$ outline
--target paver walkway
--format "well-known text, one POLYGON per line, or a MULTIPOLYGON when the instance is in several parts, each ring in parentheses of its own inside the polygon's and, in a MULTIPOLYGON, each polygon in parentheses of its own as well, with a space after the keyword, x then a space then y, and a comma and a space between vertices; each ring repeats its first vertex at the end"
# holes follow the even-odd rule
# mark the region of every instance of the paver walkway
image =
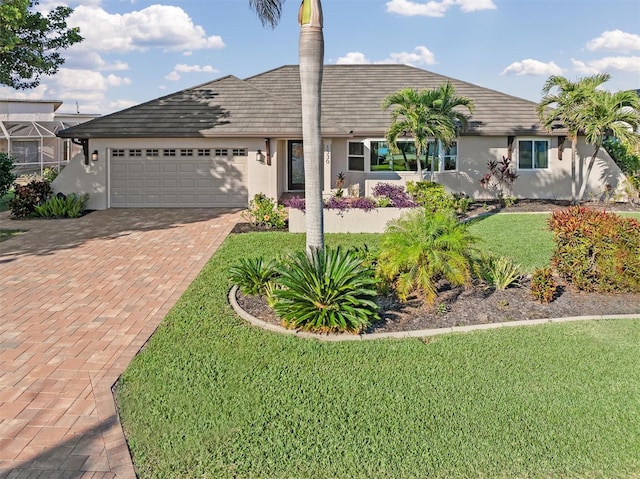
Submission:
POLYGON ((143 209, 97 211, 76 220, 50 220, 10 221, 7 213, 0 213, 0 228, 29 230, 0 244, 0 478, 115 478, 132 479, 135 474, 113 401, 112 386, 167 313, 240 218, 236 210, 178 209, 165 210, 143 209))

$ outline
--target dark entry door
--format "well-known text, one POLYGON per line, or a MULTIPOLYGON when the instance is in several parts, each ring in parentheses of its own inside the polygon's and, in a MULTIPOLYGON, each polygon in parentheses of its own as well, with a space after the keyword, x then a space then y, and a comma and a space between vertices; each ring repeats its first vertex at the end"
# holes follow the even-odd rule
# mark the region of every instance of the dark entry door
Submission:
POLYGON ((304 167, 303 144, 302 140, 292 140, 288 142, 288 190, 292 191, 299 190, 304 190, 305 186, 304 181, 305 176, 304 173, 304 167))

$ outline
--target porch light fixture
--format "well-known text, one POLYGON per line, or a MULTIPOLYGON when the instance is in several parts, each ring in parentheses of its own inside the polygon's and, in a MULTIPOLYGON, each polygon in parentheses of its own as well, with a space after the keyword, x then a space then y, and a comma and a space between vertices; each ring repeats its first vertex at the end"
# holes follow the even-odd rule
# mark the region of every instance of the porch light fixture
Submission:
POLYGON ((264 161, 261 149, 258 149, 256 153, 256 161, 260 163, 264 163, 264 161))
POLYGON ((93 162, 98 161, 99 157, 98 150, 94 150, 92 153, 91 158, 93 162))

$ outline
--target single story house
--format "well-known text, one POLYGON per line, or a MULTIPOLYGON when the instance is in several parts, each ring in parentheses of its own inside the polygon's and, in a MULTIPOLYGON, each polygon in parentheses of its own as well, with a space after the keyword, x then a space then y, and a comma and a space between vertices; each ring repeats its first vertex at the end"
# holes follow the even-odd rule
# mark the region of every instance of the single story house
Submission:
POLYGON ((32 173, 42 174, 44 169, 53 167, 60 168, 68 163, 71 158, 80 151, 80 147, 72 143, 70 139, 64 139, 56 136, 57 132, 94 118, 98 115, 90 114, 61 113, 57 111, 63 103, 55 100, 38 100, 0 99, 0 152, 11 154, 15 161, 15 171, 17 175, 32 173))
MULTIPOLYGON (((246 207, 253 194, 262 193, 277 199, 284 193, 304 190, 301 119, 301 97, 298 67, 290 64, 244 79, 228 76, 147 102, 58 132, 59 136, 84 144, 84 155, 71 163, 54 182, 55 190, 90 194, 89 209, 103 209, 113 207, 246 207)), ((540 127, 533 102, 406 65, 327 65, 324 70, 322 100, 322 130, 324 157, 323 189, 327 194, 335 187, 337 175, 342 171, 346 177, 345 185, 359 185, 361 194, 367 193, 375 182, 416 180, 415 155, 411 158, 412 140, 408 135, 401 155, 392 155, 384 138, 390 123, 390 111, 381 110, 381 103, 386 96, 402 88, 432 88, 449 81, 454 84, 457 94, 471 98, 476 105, 468 127, 449 149, 430 147, 431 159, 423 176, 441 183, 450 191, 478 198, 491 198, 493 194, 482 187, 480 181, 487 171, 487 161, 511 157, 519 177, 513 186, 513 195, 522 198, 569 199, 571 194, 570 178, 571 144, 562 128, 549 133, 540 127)), ((585 199, 602 195, 607 188, 616 188, 625 176, 603 150, 591 174, 585 199)), ((578 147, 578 157, 587 158, 592 149, 581 137, 578 147)))

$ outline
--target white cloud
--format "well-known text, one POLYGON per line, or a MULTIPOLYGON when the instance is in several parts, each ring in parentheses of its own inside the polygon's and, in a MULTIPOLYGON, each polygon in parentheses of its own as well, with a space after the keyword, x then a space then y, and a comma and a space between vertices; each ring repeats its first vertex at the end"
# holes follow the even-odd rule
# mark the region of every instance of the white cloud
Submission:
POLYGON ((176 64, 174 68, 165 78, 170 81, 177 81, 181 79, 180 73, 215 73, 218 71, 210 65, 206 65, 202 66, 198 65, 176 64))
POLYGON ((5 86, 0 86, 0 98, 8 98, 26 100, 31 100, 50 99, 50 95, 48 93, 48 85, 42 83, 35 88, 28 90, 15 90, 9 87, 5 86))
POLYGON ((113 110, 111 111, 126 109, 124 108, 129 108, 138 104, 140 104, 138 102, 127 100, 120 99, 120 100, 115 101, 108 104, 109 109, 113 110))
POLYGON ((105 76, 99 72, 88 70, 74 70, 66 68, 61 68, 56 75, 46 82, 51 86, 53 94, 65 94, 68 92, 98 92, 101 94, 109 88, 132 84, 129 78, 120 77, 113 74, 105 76))
POLYGON ((412 53, 404 52, 390 54, 390 58, 379 63, 392 63, 397 64, 418 65, 422 64, 431 65, 436 63, 434 54, 426 47, 418 45, 412 53))
POLYGON ((434 54, 425 46, 417 46, 414 50, 414 52, 407 52, 391 53, 387 59, 376 61, 370 61, 362 52, 350 52, 343 56, 338 58, 335 64, 369 64, 373 63, 378 64, 401 64, 414 65, 412 66, 423 64, 430 65, 436 63, 434 54))
POLYGON ((337 58, 336 64, 369 64, 372 62, 367 59, 363 53, 359 52, 348 52, 345 56, 337 58))
POLYGON ((183 9, 175 6, 159 5, 152 5, 141 10, 123 14, 111 14, 96 6, 87 6, 83 4, 77 7, 68 21, 69 25, 78 26, 85 40, 76 46, 81 51, 110 51, 123 52, 135 50, 143 51, 154 46, 169 51, 191 51, 197 49, 215 49, 224 48, 225 44, 220 36, 208 36, 202 26, 196 25, 183 9))
POLYGON ((590 75, 598 73, 606 72, 612 69, 624 72, 640 72, 640 56, 618 56, 614 57, 605 57, 600 59, 587 62, 572 59, 574 69, 580 73, 590 75))
POLYGON ((501 75, 516 75, 520 76, 525 75, 542 75, 546 76, 551 75, 561 75, 565 71, 553 62, 544 63, 537 60, 530 59, 526 59, 519 62, 515 62, 506 67, 502 72, 501 75))
POLYGON ((631 51, 640 50, 640 35, 629 33, 617 29, 612 31, 606 31, 596 38, 588 42, 586 46, 588 50, 592 51, 603 50, 617 51, 626 53, 631 51))
POLYGON ((387 12, 397 14, 403 16, 419 16, 440 17, 444 16, 447 10, 453 6, 459 6, 464 13, 497 8, 492 0, 432 0, 422 3, 417 2, 410 0, 391 0, 386 3, 387 8, 387 12))
POLYGON ((213 73, 218 72, 212 66, 208 65, 201 66, 199 65, 194 65, 178 64, 174 67, 174 71, 179 72, 185 73, 196 72, 204 72, 213 73))
POLYGON ((492 0, 458 0, 456 3, 460 6, 461 10, 466 13, 475 11, 486 10, 492 10, 497 9, 496 5, 494 4, 492 0))
POLYGON ((110 63, 103 59, 102 56, 95 52, 77 51, 75 45, 67 52, 64 66, 68 68, 84 70, 113 71, 123 71, 129 69, 129 65, 125 62, 117 60, 117 61, 110 63))

